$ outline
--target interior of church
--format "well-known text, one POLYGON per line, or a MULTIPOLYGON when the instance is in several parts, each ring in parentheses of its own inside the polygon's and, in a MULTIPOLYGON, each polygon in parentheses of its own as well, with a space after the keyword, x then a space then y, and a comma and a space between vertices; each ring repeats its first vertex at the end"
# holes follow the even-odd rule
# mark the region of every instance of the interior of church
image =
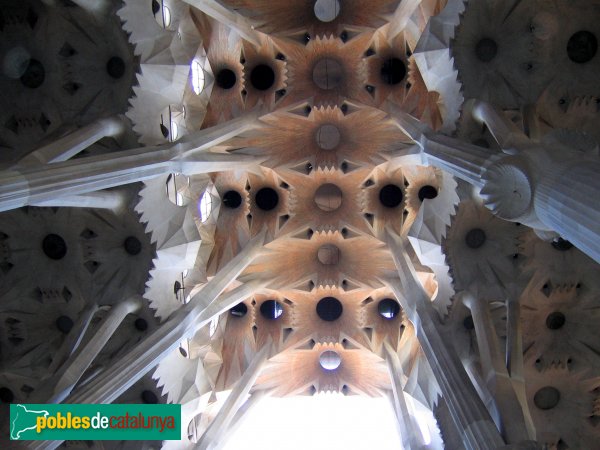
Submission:
POLYGON ((0 448, 170 450, 197 449, 536 449, 600 449, 600 53, 600 0, 1 0, 0 15, 0 448), (10 403, 173 403, 182 405, 181 441, 8 441, 10 403))

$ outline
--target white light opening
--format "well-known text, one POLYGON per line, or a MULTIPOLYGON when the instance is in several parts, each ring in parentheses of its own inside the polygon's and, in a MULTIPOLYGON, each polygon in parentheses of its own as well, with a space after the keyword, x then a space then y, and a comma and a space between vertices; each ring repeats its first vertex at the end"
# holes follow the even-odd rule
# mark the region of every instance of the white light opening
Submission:
POLYGON ((203 91, 205 84, 205 75, 201 65, 199 61, 193 60, 191 64, 191 72, 192 72, 191 76, 193 89, 196 95, 198 95, 203 91))

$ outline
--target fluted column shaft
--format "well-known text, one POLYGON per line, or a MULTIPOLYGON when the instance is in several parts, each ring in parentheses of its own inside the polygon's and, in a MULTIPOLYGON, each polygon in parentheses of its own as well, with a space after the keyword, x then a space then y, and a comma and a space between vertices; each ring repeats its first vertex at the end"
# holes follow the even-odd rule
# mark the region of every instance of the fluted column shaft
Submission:
POLYGON ((457 429, 462 435, 463 443, 467 449, 495 449, 505 444, 490 416, 470 381, 461 362, 453 348, 447 345, 432 317, 431 301, 421 286, 410 260, 402 244, 402 238, 388 229, 387 241, 398 271, 399 280, 390 280, 388 283, 417 331, 417 337, 447 403, 457 429))

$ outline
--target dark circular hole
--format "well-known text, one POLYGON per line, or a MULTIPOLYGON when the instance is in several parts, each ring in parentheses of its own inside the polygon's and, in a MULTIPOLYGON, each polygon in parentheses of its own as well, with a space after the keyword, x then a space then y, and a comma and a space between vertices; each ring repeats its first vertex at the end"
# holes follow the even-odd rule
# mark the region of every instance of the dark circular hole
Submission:
POLYGON ((128 254, 133 256, 137 255, 141 252, 142 248, 142 244, 141 243, 137 238, 133 236, 130 236, 125 239, 123 246, 125 250, 128 254))
POLYGON ((144 404, 156 404, 158 403, 158 399, 157 395, 153 392, 149 390, 143 390, 141 394, 141 398, 144 404))
POLYGON ((396 300, 390 298, 386 298, 381 300, 378 304, 378 312, 383 318, 388 319, 393 319, 399 314, 400 310, 400 306, 396 300))
POLYGON ((274 300, 267 300, 261 304, 260 309, 261 314, 265 319, 270 320, 275 320, 282 316, 283 312, 283 306, 278 302, 274 300))
POLYGON ((478 59, 483 62, 489 62, 494 59, 497 53, 498 49, 497 43, 493 40, 489 38, 483 38, 476 44, 475 53, 478 59))
POLYGON ((151 2, 151 6, 153 15, 155 15, 159 12, 161 7, 158 1, 156 0, 152 0, 151 2))
POLYGON ((562 328, 566 321, 566 319, 563 313, 559 312, 554 312, 550 314, 549 314, 546 319, 546 327, 552 330, 556 330, 562 328))
POLYGON ((14 394, 13 393, 9 388, 5 387, 0 387, 0 402, 5 403, 9 403, 13 402, 14 398, 14 394))
POLYGON ((463 325, 465 329, 469 330, 473 330, 474 328, 474 324, 473 317, 470 315, 463 320, 463 325))
POLYGON ((406 67, 403 61, 397 58, 387 58, 383 63, 380 73, 382 78, 384 82, 390 85, 394 85, 398 84, 405 78, 406 74, 406 67))
POLYGON ((58 330, 62 332, 63 334, 67 334, 70 332, 74 325, 74 324, 73 320, 69 317, 64 315, 57 318, 55 324, 58 330))
POLYGON ((421 187, 418 193, 418 197, 421 202, 425 199, 433 199, 437 197, 438 193, 437 189, 430 185, 426 185, 422 187, 421 187))
POLYGON ((187 358, 188 357, 188 353, 187 352, 183 347, 179 347, 179 351, 182 356, 187 358))
POLYGON ((596 55, 598 48, 598 42, 596 36, 592 33, 585 30, 581 30, 572 35, 567 44, 567 52, 568 56, 573 62, 582 64, 588 62, 596 55))
POLYGON ((116 57, 111 57, 108 61, 106 65, 106 71, 112 78, 117 79, 121 78, 125 73, 125 63, 122 58, 114 56, 116 57))
POLYGON ((143 331, 147 330, 148 326, 148 324, 146 320, 142 318, 137 318, 134 323, 135 328, 139 331, 143 331))
POLYGON ((223 196, 223 204, 227 207, 233 209, 237 208, 241 205, 242 201, 242 197, 241 196, 237 191, 231 190, 226 192, 223 196))
POLYGON ((66 255, 67 251, 67 247, 66 243, 63 238, 56 234, 48 234, 43 240, 42 244, 42 248, 45 255, 51 259, 58 260, 62 259, 66 255))
POLYGON ((269 211, 274 209, 278 205, 279 197, 277 193, 274 189, 266 187, 259 190, 256 195, 255 198, 256 205, 261 209, 265 211, 269 211))
POLYGON ((247 313, 248 309, 245 303, 240 303, 239 304, 230 309, 230 314, 236 317, 244 317, 247 313))
POLYGON ((401 188, 393 184, 389 184, 383 187, 382 187, 379 193, 379 199, 382 205, 388 208, 394 208, 400 205, 403 199, 403 194, 401 188))
POLYGON ((476 249, 480 248, 485 244, 486 240, 486 233, 482 229, 478 228, 471 229, 466 235, 465 240, 466 244, 469 248, 476 249))
POLYGON ((230 89, 234 87, 237 81, 236 74, 232 70, 228 69, 223 69, 217 73, 216 79, 216 83, 220 88, 225 89, 230 89))
POLYGON ((573 246, 568 240, 565 240, 559 237, 559 238, 553 240, 551 244, 553 248, 559 251, 565 251, 569 250, 574 247, 573 246))
POLYGON ((548 410, 554 408, 558 403, 560 399, 560 393, 555 387, 547 386, 540 389, 535 393, 534 398, 534 404, 540 409, 544 410, 548 410))
POLYGON ((275 74, 272 68, 267 65, 263 64, 258 64, 251 72, 250 77, 250 81, 253 87, 257 89, 262 91, 270 89, 273 85, 275 81, 275 74))
POLYGON ((45 71, 44 67, 41 62, 35 59, 30 59, 26 70, 20 78, 21 83, 26 87, 33 89, 40 87, 43 83, 45 79, 45 71))
POLYGON ((317 304, 316 309, 317 314, 322 320, 330 322, 337 320, 341 316, 343 311, 343 307, 341 302, 337 299, 333 297, 325 297, 320 300, 317 304))

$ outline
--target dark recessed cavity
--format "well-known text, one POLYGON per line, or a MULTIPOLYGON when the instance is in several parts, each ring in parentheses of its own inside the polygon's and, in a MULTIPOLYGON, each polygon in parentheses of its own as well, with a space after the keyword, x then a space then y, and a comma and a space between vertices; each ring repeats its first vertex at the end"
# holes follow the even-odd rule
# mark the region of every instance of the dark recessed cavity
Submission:
POLYGON ((137 255, 141 252, 142 248, 142 244, 141 243, 137 238, 133 236, 130 236, 125 239, 123 246, 125 250, 128 254, 133 256, 137 255))
POLYGON ((322 320, 330 322, 337 320, 342 315, 343 309, 342 303, 337 299, 333 297, 325 297, 320 300, 317 304, 316 309, 317 314, 322 320))
POLYGON ((228 90, 234 87, 237 81, 236 74, 230 69, 221 69, 217 74, 216 79, 216 83, 220 88, 228 90))
POLYGON ((239 317, 244 317, 247 313, 248 309, 245 303, 239 303, 239 304, 230 309, 230 313, 232 316, 239 317))
POLYGON ((437 197, 438 193, 437 189, 430 185, 426 185, 422 187, 421 187, 418 193, 418 197, 421 202, 425 200, 426 199, 433 199, 437 197))
POLYGON ((41 86, 45 79, 45 71, 44 67, 41 62, 35 59, 30 59, 27 68, 23 74, 20 78, 21 83, 28 88, 35 89, 41 86))
POLYGON ((475 51, 476 57, 482 62, 489 62, 493 60, 497 54, 498 48, 497 43, 493 40, 489 38, 483 38, 476 44, 475 51))
POLYGON ((123 77, 126 68, 125 63, 122 58, 118 57, 111 57, 108 61, 106 65, 106 70, 109 75, 110 76, 115 79, 119 79, 123 77))
POLYGON ((270 211, 277 207, 279 201, 279 197, 277 193, 274 189, 266 187, 259 190, 256 195, 255 198, 256 205, 262 210, 266 211, 270 211))
POLYGON ((390 298, 386 298, 381 300, 378 304, 378 312, 383 318, 388 319, 393 319, 399 314, 400 310, 400 306, 396 300, 390 298))
POLYGON ((134 323, 135 328, 139 331, 143 331, 147 330, 148 326, 148 324, 146 320, 142 318, 137 318, 134 323))
POLYGON ((473 330, 474 328, 474 324, 473 317, 470 315, 463 320, 463 325, 465 329, 469 330, 473 330))
POLYGON ((282 316, 284 312, 282 304, 274 300, 267 300, 261 304, 260 308, 260 312, 263 317, 268 320, 275 320, 282 316))
POLYGON ((467 232, 465 238, 465 242, 468 247, 473 249, 477 249, 481 247, 485 244, 486 240, 486 234, 483 229, 478 228, 474 228, 467 232))
POLYGON ((588 62, 596 55, 598 48, 598 42, 596 36, 592 33, 585 30, 581 30, 572 35, 567 44, 567 53, 570 60, 576 63, 582 64, 588 62))
POLYGON ((402 189, 396 185, 390 184, 382 187, 379 193, 379 200, 384 207, 390 208, 394 208, 398 206, 402 203, 403 197, 402 189))
POLYGON ((64 334, 68 334, 70 332, 74 325, 74 324, 73 320, 69 317, 64 315, 59 317, 58 317, 55 323, 56 327, 60 331, 64 334))
POLYGON ((540 409, 544 410, 548 410, 553 408, 557 405, 560 400, 560 393, 555 387, 547 386, 540 389, 535 393, 534 398, 534 404, 540 409))
POLYGON ((240 194, 236 191, 232 190, 228 190, 223 196, 223 204, 228 208, 234 209, 239 207, 240 206, 242 202, 242 198, 240 194))
POLYGON ((157 395, 153 392, 149 390, 144 390, 141 394, 141 398, 144 404, 156 404, 158 403, 158 399, 157 395))
POLYGON ((552 330, 556 330, 559 329, 563 327, 566 321, 566 319, 563 313, 559 312, 554 312, 550 314, 549 314, 546 319, 546 327, 552 330))
POLYGON ((270 89, 273 85, 275 81, 275 74, 272 68, 264 64, 260 64, 255 67, 251 72, 250 77, 250 81, 253 87, 257 89, 262 91, 270 89))
POLYGON ((43 240, 42 244, 42 248, 45 255, 51 259, 56 260, 60 260, 66 255, 67 251, 67 247, 66 243, 63 238, 56 234, 48 234, 43 240))
POLYGON ((387 58, 383 63, 380 73, 382 78, 385 83, 390 85, 394 85, 398 84, 403 81, 406 75, 406 67, 404 63, 401 59, 395 58, 387 58))
POLYGON ((553 248, 559 251, 565 251, 569 250, 574 247, 573 246, 568 240, 563 239, 559 237, 559 238, 553 240, 551 244, 553 248))
POLYGON ((0 402, 3 403, 10 403, 14 401, 14 395, 12 391, 9 388, 5 387, 0 387, 0 402))

